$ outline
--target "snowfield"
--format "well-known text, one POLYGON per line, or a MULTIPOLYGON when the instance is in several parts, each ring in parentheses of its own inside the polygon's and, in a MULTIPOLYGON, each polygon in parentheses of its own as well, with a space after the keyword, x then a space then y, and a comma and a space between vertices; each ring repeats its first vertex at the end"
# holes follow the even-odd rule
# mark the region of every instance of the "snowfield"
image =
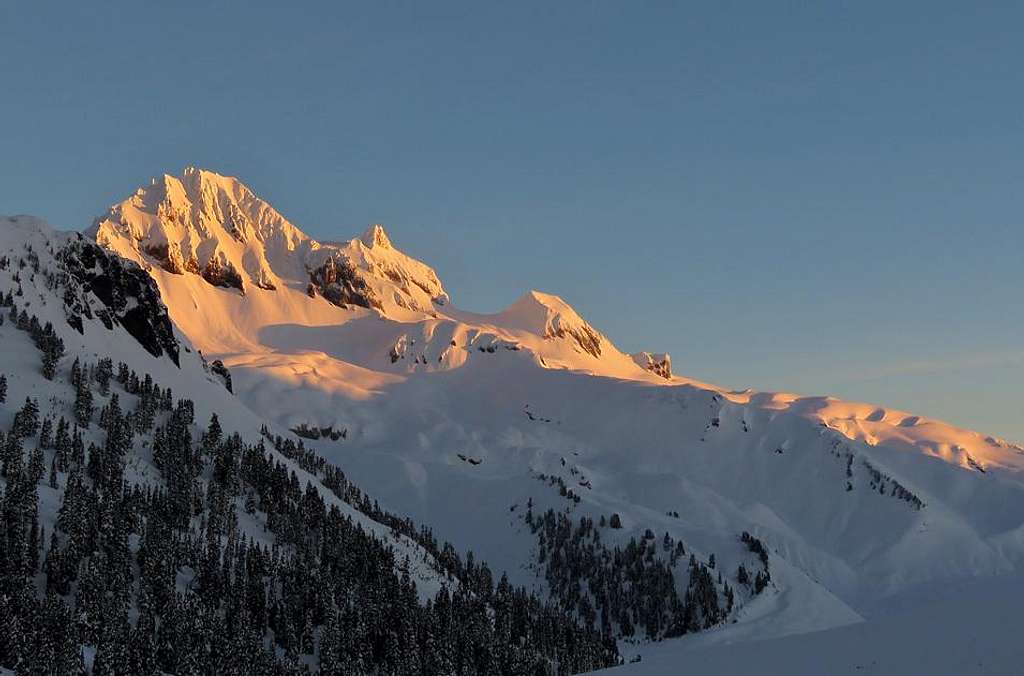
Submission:
POLYGON ((1013 676, 1020 673, 1024 650, 1019 643, 1020 603, 1024 596, 1024 583, 1018 575, 940 585, 886 600, 890 608, 869 617, 868 621, 823 631, 725 645, 701 643, 700 639, 666 642, 648 647, 640 662, 617 668, 615 674, 656 676, 685 673, 714 674, 720 676, 744 676, 754 670, 768 674, 785 674, 789 676, 818 676, 825 674, 840 676, 923 674, 931 676, 1013 676))

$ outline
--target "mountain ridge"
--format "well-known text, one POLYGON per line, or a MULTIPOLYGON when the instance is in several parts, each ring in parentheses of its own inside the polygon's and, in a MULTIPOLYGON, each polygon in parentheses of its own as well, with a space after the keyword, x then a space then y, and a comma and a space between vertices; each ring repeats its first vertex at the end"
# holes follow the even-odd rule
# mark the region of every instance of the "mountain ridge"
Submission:
MULTIPOLYGON (((491 350, 497 345, 528 349, 541 363, 555 367, 579 367, 575 354, 587 356, 583 369, 642 380, 654 372, 663 377, 665 372, 638 362, 620 352, 560 297, 530 290, 501 312, 487 316, 461 311, 451 305, 449 296, 433 268, 397 250, 381 224, 371 224, 362 234, 343 243, 319 242, 304 233, 237 179, 190 166, 179 178, 165 174, 110 208, 86 232, 101 245, 148 268, 170 298, 183 278, 189 290, 185 304, 202 313, 206 307, 218 307, 206 316, 207 324, 221 326, 225 316, 247 316, 237 331, 228 326, 217 332, 226 341, 206 346, 216 352, 229 352, 232 345, 259 343, 250 337, 270 324, 285 324, 294 312, 306 318, 321 314, 323 322, 338 323, 338 313, 318 303, 318 299, 359 316, 362 309, 413 326, 437 320, 454 322, 448 344, 433 346, 430 364, 420 364, 428 355, 420 353, 417 364, 434 368, 456 367, 465 362, 461 357, 449 359, 443 354, 447 346, 491 350), (199 281, 227 290, 229 295, 210 293, 199 281), (228 296, 235 292, 249 298, 242 302, 228 296), (247 314, 247 305, 259 306, 259 310, 247 314)), ((432 339, 434 330, 422 325, 422 337, 395 335, 384 356, 403 350, 397 344, 432 339)))
MULTIPOLYGON (((330 245, 310 240, 295 227, 292 249, 265 248, 258 222, 280 215, 249 201, 249 192, 201 175, 177 179, 187 203, 169 178, 170 206, 146 192, 111 208, 90 230, 101 244, 143 266, 154 279, 176 326, 204 355, 224 361, 240 400, 259 416, 299 435, 391 505, 501 564, 514 582, 533 586, 587 618, 589 609, 609 613, 611 632, 624 639, 638 633, 638 617, 591 593, 579 596, 547 558, 553 532, 533 519, 569 519, 568 526, 622 549, 655 539, 681 543, 694 557, 689 568, 666 548, 651 555, 672 570, 681 599, 711 578, 701 597, 721 603, 722 615, 704 614, 713 630, 689 641, 735 641, 822 629, 860 620, 860 610, 912 586, 1020 570, 1024 559, 1024 491, 1024 449, 997 438, 889 408, 834 399, 774 392, 734 391, 678 375, 667 353, 625 354, 556 295, 530 290, 497 314, 470 313, 454 306, 433 270, 396 250, 383 226, 373 225, 347 243, 330 245), (242 289, 220 283, 225 263, 208 273, 168 270, 159 244, 166 240, 197 254, 196 262, 222 260, 242 276, 242 289), (266 260, 273 289, 259 287, 259 260, 266 260), (247 261, 239 252, 257 240, 264 253, 247 261)), ((658 620, 642 630, 649 639, 675 634, 658 620)), ((579 584, 586 590, 608 578, 592 570, 579 584)))

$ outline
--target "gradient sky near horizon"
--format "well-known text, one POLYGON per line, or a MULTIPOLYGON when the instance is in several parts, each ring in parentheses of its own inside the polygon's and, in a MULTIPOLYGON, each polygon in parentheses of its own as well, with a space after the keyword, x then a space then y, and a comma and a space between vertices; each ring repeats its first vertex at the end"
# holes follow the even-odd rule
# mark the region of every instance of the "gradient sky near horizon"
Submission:
POLYGON ((64 229, 79 228, 152 176, 194 165, 237 176, 308 233, 322 239, 351 238, 372 222, 384 222, 396 246, 434 266, 460 308, 496 311, 532 287, 560 295, 625 350, 670 351, 677 372, 728 386, 786 390, 877 402, 1024 442, 1024 185, 1024 5, 1019 3, 887 2, 238 3, 14 2, 0 4, 0 213, 33 213, 64 229))

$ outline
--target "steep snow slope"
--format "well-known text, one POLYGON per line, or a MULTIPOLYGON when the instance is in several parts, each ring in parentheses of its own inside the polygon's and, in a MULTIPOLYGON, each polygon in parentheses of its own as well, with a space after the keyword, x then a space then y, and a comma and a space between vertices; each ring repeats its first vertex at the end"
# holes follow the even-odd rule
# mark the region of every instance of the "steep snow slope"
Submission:
MULTIPOLYGON (((114 207, 92 232, 106 246, 145 265, 159 285, 175 323, 207 355, 220 358, 232 369, 239 399, 281 428, 345 430, 338 440, 323 437, 309 441, 390 506, 437 525, 439 534, 504 566, 516 581, 546 587, 538 557, 540 544, 522 517, 527 504, 594 520, 619 514, 623 528, 602 530, 605 541, 623 546, 647 530, 685 542, 688 553, 709 564, 713 553, 719 569, 733 586, 739 564, 752 566, 750 552, 738 539, 750 531, 768 546, 772 581, 765 594, 741 593, 719 641, 815 630, 853 622, 875 600, 915 584, 1018 571, 1024 558, 1024 448, 933 420, 859 403, 781 393, 733 392, 671 374, 668 355, 625 355, 557 296, 532 292, 492 316, 461 311, 442 302, 442 288, 429 268, 400 254, 377 227, 330 254, 349 263, 348 298, 357 298, 355 276, 387 303, 331 303, 318 291, 324 278, 317 245, 232 179, 190 170, 114 207), (198 252, 220 251, 247 280, 259 280, 264 260, 274 291, 243 284, 244 293, 169 270, 159 243, 170 237, 203 264, 212 258, 198 252), (362 253, 386 253, 402 273, 377 275, 381 267, 362 253), (176 194, 176 185, 212 186, 211 206, 200 207, 205 189, 176 194), (184 216, 160 203, 188 204, 188 230, 177 229, 184 216), (260 243, 286 240, 300 243, 289 250, 260 243), (238 204, 246 219, 213 204, 238 204)), ((681 563, 674 569, 681 594, 689 574, 681 563)))
MULTIPOLYGON (((267 422, 225 389, 224 384, 186 337, 172 330, 165 307, 148 277, 132 264, 108 256, 80 234, 54 231, 47 223, 30 216, 0 217, 0 255, 9 261, 6 269, 0 269, 0 293, 16 289, 15 302, 43 324, 50 322, 64 343, 66 353, 58 365, 54 381, 44 380, 38 372, 39 353, 26 332, 18 329, 9 319, 0 326, 0 372, 7 378, 7 397, 0 416, 0 426, 7 427, 27 396, 38 400, 45 415, 48 401, 58 410, 68 397, 67 375, 76 356, 89 362, 109 356, 141 374, 149 374, 157 384, 194 401, 196 422, 204 427, 212 414, 217 414, 226 432, 237 432, 249 443, 259 442, 261 429, 267 422), (34 261, 22 268, 17 265, 18 260, 34 261), (167 335, 158 333, 166 320, 167 335)), ((286 457, 279 458, 303 480, 313 480, 324 499, 383 540, 390 541, 401 558, 410 557, 412 574, 424 599, 433 597, 443 584, 451 583, 436 571, 430 555, 405 536, 393 537, 390 528, 373 520, 336 497, 307 472, 286 457)), ((62 491, 40 486, 42 504, 41 523, 51 531, 62 491)), ((160 473, 148 461, 133 462, 131 476, 134 481, 150 481, 160 473)), ((97 411, 108 399, 97 393, 95 403, 97 411)), ((255 528, 249 534, 265 541, 267 534, 255 528)), ((133 398, 122 391, 120 395, 125 404, 133 398)))

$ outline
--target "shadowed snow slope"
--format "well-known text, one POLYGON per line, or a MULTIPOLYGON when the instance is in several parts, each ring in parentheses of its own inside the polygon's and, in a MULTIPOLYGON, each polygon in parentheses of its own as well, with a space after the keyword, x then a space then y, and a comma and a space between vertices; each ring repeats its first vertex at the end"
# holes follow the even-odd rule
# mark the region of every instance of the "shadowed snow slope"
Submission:
MULTIPOLYGON (((438 534, 506 568, 514 582, 546 586, 535 538, 522 516, 526 505, 599 520, 618 513, 623 528, 601 531, 606 544, 622 546, 649 530, 684 542, 699 563, 715 559, 728 584, 734 584, 739 565, 752 566, 751 551, 738 538, 746 530, 764 542, 771 565, 772 581, 763 594, 741 594, 727 624, 713 632, 715 641, 747 640, 850 624, 876 600, 909 587, 954 579, 1019 572, 1024 555, 1024 448, 918 416, 869 405, 776 393, 733 392, 673 375, 667 354, 625 355, 557 296, 531 291, 497 315, 474 314, 453 307, 433 270, 397 250, 379 225, 343 245, 325 244, 310 239, 236 180, 191 168, 180 178, 165 176, 109 210, 90 231, 101 244, 145 266, 156 281, 176 326, 199 348, 229 365, 238 397, 255 412, 285 428, 345 429, 345 438, 307 441, 390 507, 435 525, 438 534)), ((685 591, 685 560, 676 569, 680 594, 685 591)))
POLYGON ((1012 676, 1019 673, 1024 651, 1019 639, 1020 599, 1024 598, 1024 580, 1018 577, 1003 577, 943 587, 942 593, 909 600, 891 599, 896 608, 867 622, 824 631, 726 647, 698 642, 667 642, 651 647, 641 662, 623 667, 615 673, 630 676, 644 674, 669 676, 684 673, 713 674, 717 676, 747 676, 752 673, 781 674, 788 676, 838 676, 926 674, 930 676, 1012 676))

